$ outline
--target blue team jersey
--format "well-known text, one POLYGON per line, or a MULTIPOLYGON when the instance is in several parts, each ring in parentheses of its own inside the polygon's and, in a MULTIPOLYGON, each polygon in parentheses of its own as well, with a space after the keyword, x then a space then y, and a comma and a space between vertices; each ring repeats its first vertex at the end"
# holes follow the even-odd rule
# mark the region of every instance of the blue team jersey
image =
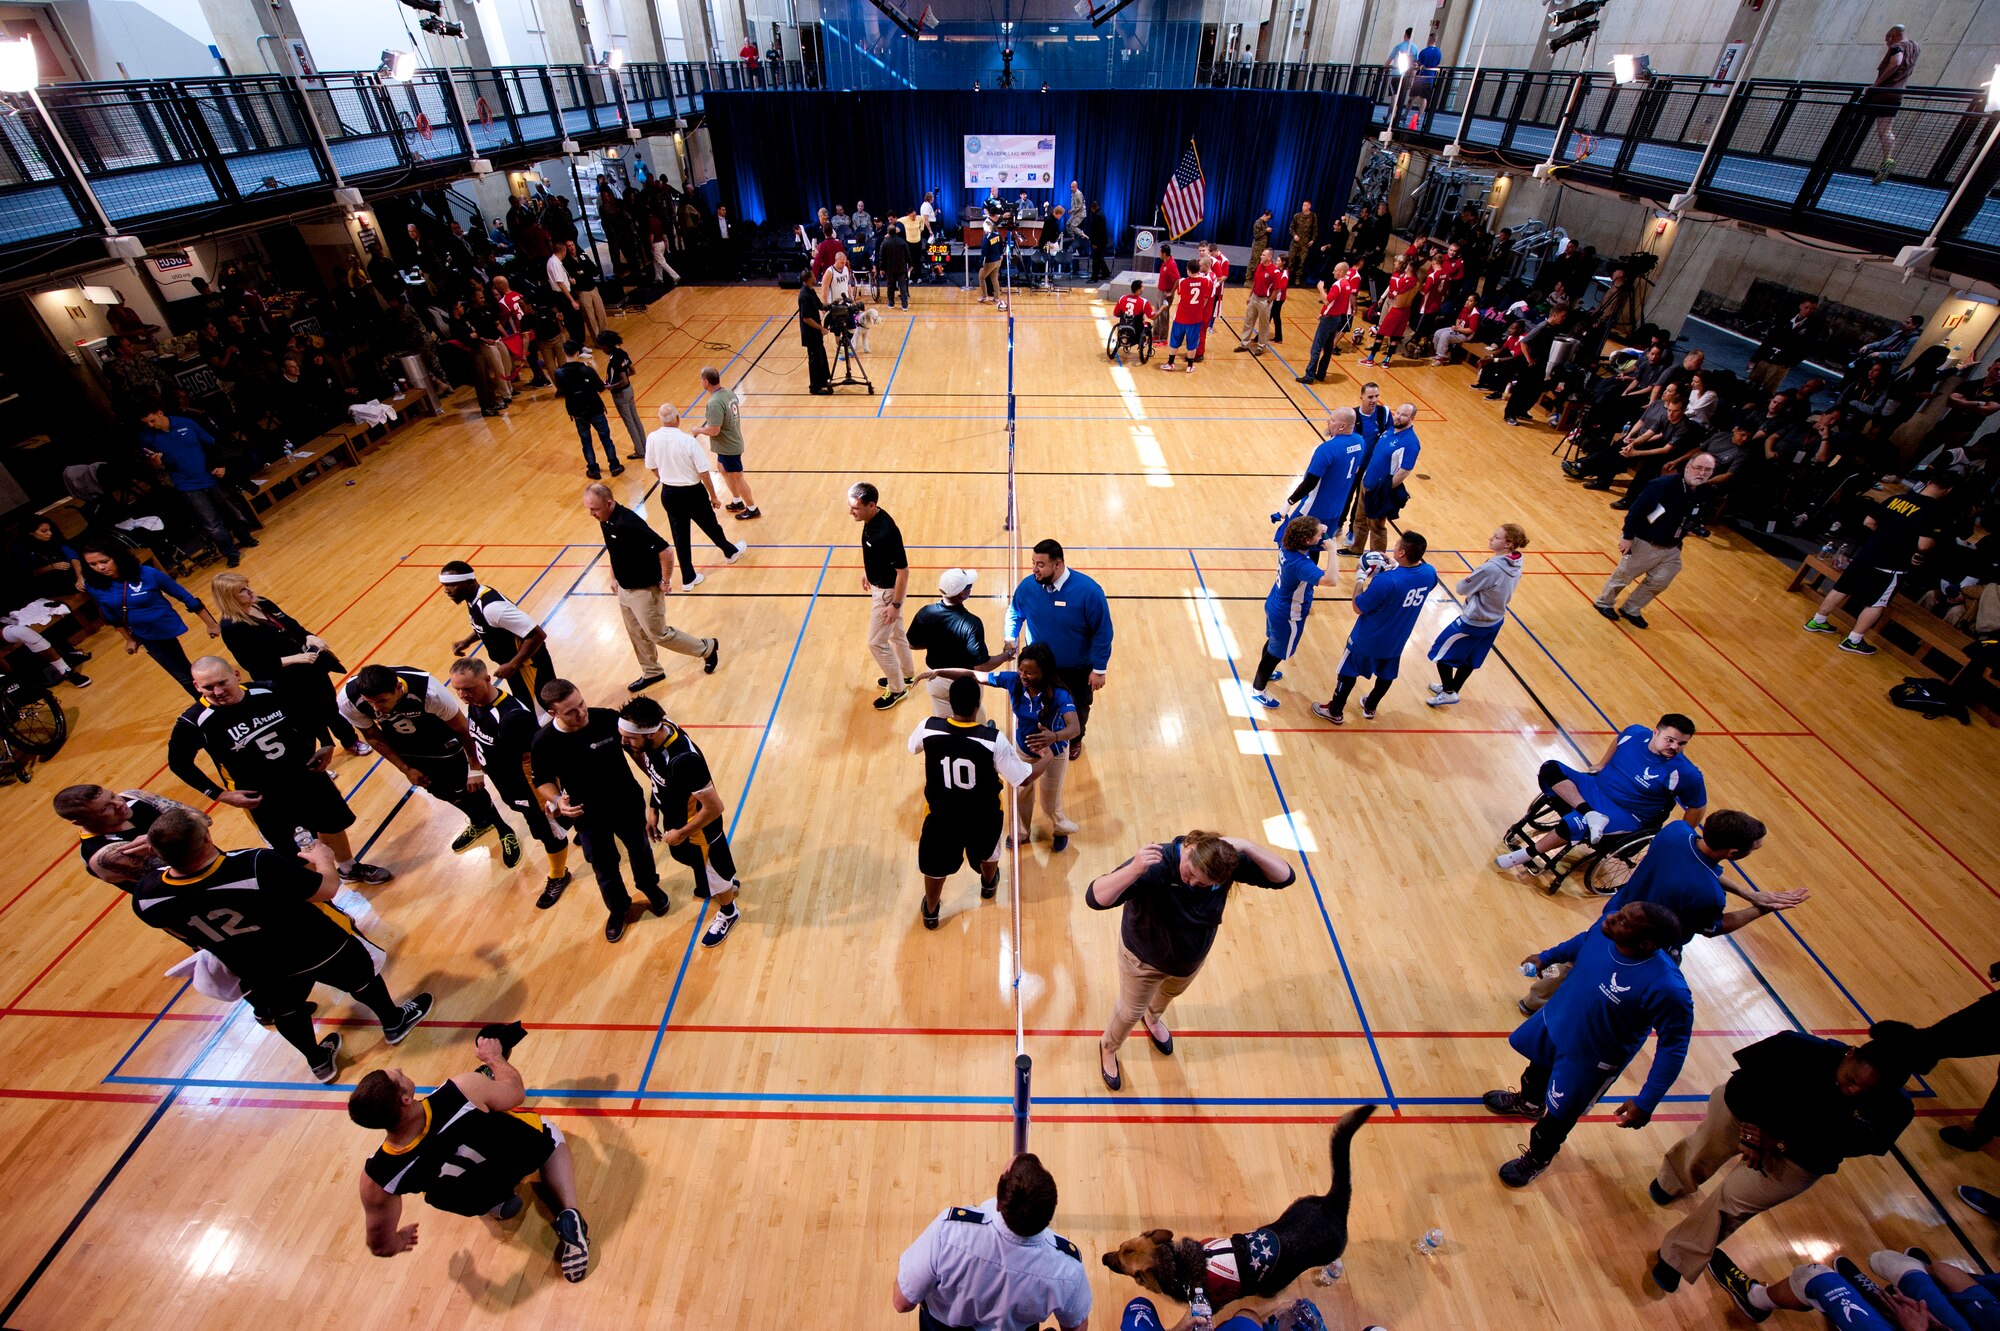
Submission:
POLYGON ((1334 437, 1321 443, 1313 453, 1307 467, 1307 475, 1318 478, 1316 486, 1287 516, 1287 521, 1279 523, 1274 540, 1282 542, 1284 530, 1290 519, 1302 516, 1310 516, 1319 520, 1331 531, 1338 525, 1366 447, 1364 438, 1357 433, 1334 437))
MULTIPOLYGON (((989 684, 1008 691, 1011 709, 1016 721, 1016 745, 1024 753, 1029 753, 1025 740, 1039 730, 1060 731, 1068 725, 1066 718, 1075 711, 1072 695, 1058 684, 1049 698, 1039 697, 1023 686, 1018 670, 992 672, 984 677, 989 684)), ((1067 741, 1058 741, 1050 747, 1050 753, 1061 754, 1067 751, 1067 741)))
POLYGON ((1663 950, 1636 962, 1622 953, 1596 922, 1589 929, 1538 955, 1541 966, 1569 962, 1573 969, 1536 1017, 1544 1023, 1556 1049, 1566 1058, 1593 1060, 1608 1067, 1620 1067, 1642 1047, 1649 1033, 1658 1032, 1658 1044, 1652 1068, 1635 1101, 1649 1111, 1656 1108, 1678 1075, 1687 1054, 1694 1007, 1690 991, 1677 963, 1663 950))
POLYGON ((1304 623, 1311 611, 1317 583, 1325 577, 1325 572, 1307 556, 1295 551, 1284 551, 1281 556, 1277 577, 1265 601, 1267 645, 1281 659, 1288 659, 1295 652, 1304 623))
POLYGON ((1375 575, 1353 601, 1356 617, 1347 645, 1350 656, 1380 659, 1399 657, 1417 622, 1426 599, 1438 583, 1438 574, 1427 562, 1408 568, 1396 566, 1375 575))
POLYGON ((1696 847, 1697 829, 1684 821, 1673 821, 1662 828, 1649 845, 1637 867, 1604 908, 1607 915, 1633 902, 1651 902, 1675 911, 1686 931, 1681 944, 1696 936, 1712 935, 1727 905, 1727 896, 1721 884, 1722 864, 1705 858, 1696 847))
POLYGON ((1369 459, 1362 481, 1363 490, 1371 490, 1385 481, 1396 471, 1412 469, 1420 453, 1420 444, 1413 426, 1398 430, 1393 427, 1383 433, 1369 459))
POLYGON ((1665 818, 1677 804, 1683 808, 1699 808, 1708 804, 1705 783, 1699 768, 1682 754, 1665 760, 1648 749, 1653 733, 1652 728, 1636 724, 1623 730, 1609 762, 1595 776, 1595 784, 1605 799, 1634 816, 1643 825, 1665 818))

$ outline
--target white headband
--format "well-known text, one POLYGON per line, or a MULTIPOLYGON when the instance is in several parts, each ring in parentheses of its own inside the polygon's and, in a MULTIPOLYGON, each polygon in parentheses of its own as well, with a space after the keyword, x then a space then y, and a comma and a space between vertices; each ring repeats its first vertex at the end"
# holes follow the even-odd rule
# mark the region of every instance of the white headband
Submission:
POLYGON ((641 736, 659 733, 662 728, 662 724, 655 724, 649 727, 643 727, 621 717, 617 723, 618 730, 623 734, 641 736))
POLYGON ((477 581, 477 572, 455 573, 441 571, 438 576, 440 584, 450 584, 477 581))

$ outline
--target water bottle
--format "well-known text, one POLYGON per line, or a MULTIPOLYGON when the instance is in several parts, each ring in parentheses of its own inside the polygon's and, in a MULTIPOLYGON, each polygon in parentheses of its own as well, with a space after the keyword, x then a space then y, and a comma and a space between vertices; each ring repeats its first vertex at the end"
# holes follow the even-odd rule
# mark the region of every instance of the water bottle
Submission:
POLYGON ((1539 968, 1535 962, 1531 961, 1522 963, 1521 970, 1522 975, 1529 978, 1538 978, 1540 974, 1539 968))
POLYGON ((296 826, 293 831, 293 839, 296 847, 302 851, 310 849, 316 842, 316 835, 312 831, 301 826, 296 826))
POLYGON ((1190 1324, 1191 1331, 1212 1331, 1212 1309, 1204 1289, 1198 1285, 1193 1291, 1189 1302, 1190 1324))
POLYGON ((1415 1245, 1418 1254, 1427 1258, 1433 1258, 1440 1252, 1444 1241, 1443 1231, 1439 1228, 1432 1228, 1425 1231, 1415 1245))
POLYGON ((1330 1286, 1344 1277, 1344 1261, 1338 1259, 1315 1272, 1314 1279, 1315 1283, 1322 1286, 1330 1286))

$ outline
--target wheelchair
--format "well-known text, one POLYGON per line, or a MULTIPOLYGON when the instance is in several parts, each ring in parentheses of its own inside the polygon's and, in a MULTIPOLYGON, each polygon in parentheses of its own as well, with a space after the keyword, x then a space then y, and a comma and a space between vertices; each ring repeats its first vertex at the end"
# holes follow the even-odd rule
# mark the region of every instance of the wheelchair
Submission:
POLYGON ((1134 348, 1142 365, 1149 361, 1153 351, 1153 335, 1150 321, 1139 315, 1123 316, 1108 333, 1106 348, 1107 357, 1122 366, 1122 349, 1134 348))
POLYGON ((1610 897, 1626 882, 1663 823, 1657 822, 1628 833, 1605 833, 1595 845, 1579 841, 1548 853, 1532 850, 1532 843, 1544 834, 1563 829, 1563 816, 1553 799, 1544 792, 1537 796, 1521 819, 1507 829, 1503 839, 1509 851, 1529 846, 1531 853, 1522 868, 1536 875, 1549 875, 1542 889, 1549 896, 1556 895, 1570 876, 1579 875, 1586 894, 1610 897))

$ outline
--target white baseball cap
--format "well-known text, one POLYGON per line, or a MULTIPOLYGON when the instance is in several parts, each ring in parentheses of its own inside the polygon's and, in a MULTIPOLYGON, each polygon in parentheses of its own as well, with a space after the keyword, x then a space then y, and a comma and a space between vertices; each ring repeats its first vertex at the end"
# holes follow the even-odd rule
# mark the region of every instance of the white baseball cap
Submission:
POLYGON ((940 593, 947 597, 955 597, 963 594, 973 586, 978 575, 976 571, 960 568, 950 568, 941 573, 938 583, 940 593))

